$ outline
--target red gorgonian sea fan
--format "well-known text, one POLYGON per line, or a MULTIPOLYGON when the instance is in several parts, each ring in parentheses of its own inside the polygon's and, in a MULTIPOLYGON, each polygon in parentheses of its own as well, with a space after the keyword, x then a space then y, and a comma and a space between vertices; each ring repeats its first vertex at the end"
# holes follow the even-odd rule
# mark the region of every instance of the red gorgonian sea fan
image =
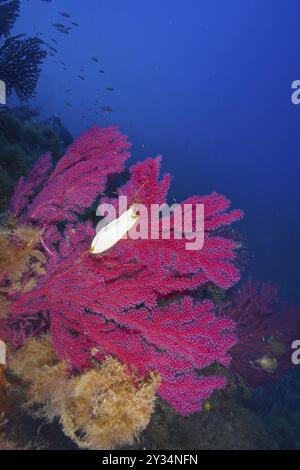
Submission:
MULTIPOLYGON (((239 271, 235 265, 235 242, 217 235, 216 230, 242 218, 242 212, 237 210, 229 211, 230 201, 216 193, 202 197, 195 196, 184 202, 191 204, 204 203, 205 222, 204 247, 199 251, 186 251, 184 239, 130 239, 122 240, 104 254, 96 256, 86 253, 95 232, 90 221, 78 220, 105 189, 109 176, 123 171, 129 145, 124 137, 114 128, 103 129, 95 127, 74 143, 52 172, 43 188, 26 208, 19 208, 24 195, 16 193, 11 208, 17 207, 23 223, 30 223, 43 229, 42 242, 48 254, 47 273, 38 279, 37 287, 28 293, 11 295, 12 305, 6 324, 5 337, 18 347, 27 337, 20 326, 25 320, 45 313, 49 314, 50 330, 53 344, 60 358, 68 361, 71 367, 78 370, 89 367, 93 357, 101 361, 108 355, 114 356, 142 375, 154 369, 159 372, 162 380, 158 393, 178 411, 185 415, 201 410, 201 402, 210 396, 213 390, 225 386, 225 379, 220 376, 201 376, 201 369, 215 362, 228 366, 230 362, 229 350, 236 343, 235 324, 230 318, 217 318, 212 301, 195 301, 192 295, 196 288, 210 281, 227 290, 239 280, 239 271)), ((127 196, 130 204, 136 199, 147 205, 165 203, 170 182, 169 174, 160 179, 160 158, 148 159, 131 167, 129 180, 118 192, 127 196)), ((30 335, 35 334, 35 328, 31 328, 30 335)), ((35 186, 27 181, 28 187, 35 186)))
POLYGON ((300 336, 300 312, 298 308, 280 301, 277 286, 269 282, 261 284, 256 281, 249 280, 238 289, 229 301, 220 306, 219 314, 236 321, 238 341, 231 351, 232 360, 230 368, 244 378, 249 386, 256 386, 266 382, 276 380, 289 369, 293 366, 291 358, 292 351, 291 346, 293 341, 300 336))
POLYGON ((46 153, 41 156, 37 161, 34 166, 27 178, 21 177, 18 183, 13 196, 10 202, 9 210, 16 216, 20 217, 27 207, 28 205, 33 199, 37 192, 42 186, 45 182, 52 167, 52 157, 50 153, 46 153))

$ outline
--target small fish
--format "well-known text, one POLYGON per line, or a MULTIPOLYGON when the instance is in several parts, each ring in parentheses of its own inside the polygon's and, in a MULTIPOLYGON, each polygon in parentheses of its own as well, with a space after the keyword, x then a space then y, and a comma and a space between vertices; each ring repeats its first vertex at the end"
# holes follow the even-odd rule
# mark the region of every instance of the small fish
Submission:
POLYGON ((70 18, 72 16, 70 14, 64 11, 58 13, 60 14, 60 15, 66 18, 70 18))
POLYGON ((99 72, 103 74, 105 73, 105 71, 100 69, 99 72))
POLYGON ((280 341, 280 340, 273 336, 265 336, 261 338, 263 342, 268 344, 269 348, 276 357, 280 357, 281 356, 286 352, 286 348, 283 342, 280 341))
POLYGON ((85 80, 85 77, 81 76, 83 75, 78 75, 78 78, 82 79, 80 80, 85 80))
POLYGON ((104 112, 109 114, 113 112, 113 110, 108 106, 102 106, 101 108, 104 112))
POLYGON ((255 368, 262 369, 266 371, 267 372, 272 373, 276 370, 278 366, 278 362, 276 358, 271 358, 266 355, 265 355, 260 358, 255 360, 256 361, 250 361, 250 365, 255 368))
POLYGON ((203 406, 203 410, 207 412, 210 412, 212 410, 212 406, 211 402, 207 400, 207 401, 204 402, 203 406))
POLYGON ((65 28, 65 26, 61 23, 52 23, 52 27, 53 26, 56 28, 65 28))
POLYGON ((75 27, 79 27, 79 24, 73 21, 71 21, 71 24, 75 26, 75 27))
POLYGON ((114 88, 112 87, 106 87, 106 90, 109 91, 114 91, 114 88))
POLYGON ((26 36, 26 34, 25 33, 21 33, 19 34, 14 36, 14 39, 18 39, 26 36))
POLYGON ((100 61, 95 57, 90 58, 95 62, 97 63, 100 61))
POLYGON ((92 254, 97 254, 102 253, 106 251, 112 247, 121 240, 128 231, 132 229, 134 225, 138 222, 139 216, 134 205, 132 205, 129 209, 118 218, 109 223, 97 232, 91 244, 89 251, 92 254))
POLYGON ((72 104, 68 102, 65 102, 65 106, 66 105, 70 107, 72 107, 72 104))
POLYGON ((273 336, 264 336, 263 335, 262 340, 264 343, 268 343, 272 341, 273 340, 273 336))
POLYGON ((69 30, 60 28, 56 29, 63 34, 67 34, 68 35, 69 34, 69 30))
POLYGON ((57 44, 57 41, 53 38, 51 38, 52 41, 56 44, 57 44))

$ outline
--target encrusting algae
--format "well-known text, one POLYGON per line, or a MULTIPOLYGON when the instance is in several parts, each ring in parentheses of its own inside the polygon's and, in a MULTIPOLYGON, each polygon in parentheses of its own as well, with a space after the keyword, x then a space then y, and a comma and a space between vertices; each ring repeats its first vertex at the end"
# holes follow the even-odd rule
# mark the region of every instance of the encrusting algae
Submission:
POLYGON ((55 355, 48 335, 38 339, 31 339, 18 351, 9 363, 10 371, 27 383, 28 387, 27 394, 28 398, 27 405, 29 409, 51 421, 58 415, 65 434, 73 440, 79 447, 91 449, 113 449, 122 445, 131 444, 139 434, 148 424, 154 407, 155 397, 155 392, 160 382, 159 374, 152 373, 146 378, 138 379, 132 374, 117 360, 111 357, 107 357, 102 364, 79 375, 70 378, 67 364, 59 361, 55 355))
MULTIPOLYGON (((9 370, 26 384, 27 401, 26 406, 33 415, 45 418, 51 422, 55 417, 59 417, 63 430, 80 448, 112 449, 125 444, 132 444, 142 430, 148 425, 154 406, 155 392, 160 383, 159 374, 152 373, 143 379, 138 379, 132 374, 116 359, 109 357, 100 365, 77 376, 70 377, 68 364, 59 361, 52 347, 49 335, 37 339, 31 339, 9 359, 9 370)), ((45 272, 46 257, 39 248, 41 241, 41 234, 38 229, 28 226, 17 226, 17 222, 14 218, 8 217, 1 221, 0 230, 0 270, 2 277, 0 288, 0 319, 5 318, 9 311, 10 302, 5 295, 15 291, 27 292, 35 287, 37 277, 45 272)))
POLYGON ((4 273, 5 283, 1 282, 0 293, 6 293, 17 289, 25 293, 35 287, 35 277, 45 273, 43 266, 46 264, 46 257, 38 247, 40 243, 40 230, 30 226, 25 225, 17 227, 15 219, 9 217, 0 227, 0 272, 4 273))
POLYGON ((10 302, 7 300, 5 296, 0 294, 0 320, 6 317, 9 311, 10 302))

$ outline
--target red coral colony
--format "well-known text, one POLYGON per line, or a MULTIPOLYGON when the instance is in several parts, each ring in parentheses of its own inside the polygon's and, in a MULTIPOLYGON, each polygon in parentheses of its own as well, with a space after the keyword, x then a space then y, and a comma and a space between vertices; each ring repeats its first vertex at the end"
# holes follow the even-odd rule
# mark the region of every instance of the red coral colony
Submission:
MULTIPOLYGON (((158 393, 184 416, 201 409, 202 402, 210 396, 213 390, 224 387, 225 377, 201 375, 201 369, 215 363, 230 366, 229 350, 236 343, 235 322, 229 318, 217 316, 213 302, 206 299, 196 301, 193 295, 196 289, 210 282, 223 289, 233 286, 239 279, 239 271, 235 264, 235 242, 219 235, 216 231, 243 217, 240 210, 228 211, 230 203, 225 197, 216 193, 203 197, 195 196, 184 202, 191 204, 203 203, 205 212, 205 231, 203 248, 198 251, 185 250, 185 239, 155 239, 122 240, 104 254, 94 256, 87 251, 95 234, 91 221, 86 218, 87 211, 96 200, 107 199, 111 176, 124 172, 129 145, 125 137, 115 128, 94 127, 83 135, 74 143, 49 176, 50 155, 42 156, 28 177, 20 181, 10 205, 11 212, 19 218, 20 224, 30 224, 41 229, 41 243, 47 257, 46 273, 36 279, 36 287, 27 293, 15 291, 8 294, 11 305, 10 312, 2 326, 2 336, 15 348, 22 346, 26 339, 48 330, 59 358, 68 362, 71 370, 83 370, 90 367, 93 359, 101 361, 111 355, 139 374, 155 371, 160 373, 161 383, 158 393)), ((132 201, 137 193, 140 201, 146 204, 165 202, 170 182, 170 175, 159 178, 160 158, 150 159, 130 167, 130 179, 117 191, 132 201)))
MULTIPOLYGON (((279 303, 277 288, 269 283, 262 285, 249 281, 217 308, 211 300, 195 295, 199 288, 213 285, 225 291, 236 284, 240 277, 236 261, 236 249, 238 242, 229 237, 227 228, 242 217, 242 211, 229 209, 230 202, 223 196, 214 193, 205 197, 193 196, 181 204, 204 204, 204 243, 201 251, 186 250, 185 239, 164 239, 159 226, 159 237, 122 240, 105 253, 93 256, 88 250, 95 233, 88 211, 95 202, 109 201, 114 205, 118 198, 112 198, 112 177, 119 173, 119 181, 124 179, 125 162, 129 157, 129 142, 115 129, 94 127, 75 142, 51 173, 51 154, 42 155, 27 178, 21 178, 10 204, 10 211, 18 218, 20 226, 27 224, 41 230, 40 245, 47 258, 45 275, 35 274, 35 288, 26 292, 15 289, 6 294, 11 303, 9 315, 2 322, 2 337, 16 349, 22 346, 28 338, 49 332, 58 357, 68 363, 71 372, 82 371, 90 368, 95 359, 101 363, 108 356, 115 357, 130 369, 141 376, 153 371, 160 373, 161 382, 158 392, 173 408, 184 416, 201 410, 203 401, 211 396, 212 392, 225 386, 226 380, 220 375, 201 374, 201 370, 215 363, 228 367, 253 386, 278 377, 290 367, 289 348, 296 331, 300 331, 300 314, 295 308, 279 303)), ((130 167, 128 181, 121 185, 114 194, 126 196, 130 204, 138 198, 145 205, 166 203, 171 177, 167 175, 160 179, 160 157, 147 159, 130 167)))
POLYGON ((295 338, 299 337, 300 329, 300 313, 298 308, 280 301, 277 286, 269 282, 261 284, 250 279, 242 285, 232 298, 220 305, 218 311, 221 316, 229 317, 236 322, 238 341, 231 351, 232 360, 230 368, 246 380, 248 385, 254 387, 269 381, 271 382, 279 379, 282 374, 292 367, 291 354, 291 346, 295 338))
MULTIPOLYGON (((147 206, 166 203, 171 178, 169 174, 160 178, 160 157, 135 164, 126 172, 125 164, 130 155, 128 151, 130 145, 117 129, 94 127, 79 138, 69 149, 51 173, 52 159, 50 154, 42 155, 27 178, 21 178, 10 204, 10 212, 17 218, 19 227, 31 226, 40 233, 40 248, 46 260, 44 273, 31 271, 29 276, 34 277, 34 288, 30 290, 16 288, 7 290, 6 297, 10 304, 9 313, 1 322, 1 336, 17 351, 28 339, 48 332, 59 359, 68 363, 70 375, 91 369, 95 360, 102 364, 107 357, 114 357, 141 378, 152 372, 159 373, 161 379, 158 394, 183 416, 201 410, 203 401, 210 397, 213 391, 226 386, 226 380, 221 373, 202 371, 210 365, 218 364, 228 368, 252 386, 277 378, 291 366, 290 346, 296 332, 300 331, 300 316, 298 309, 279 302, 277 288, 270 283, 262 284, 249 281, 216 305, 209 295, 200 294, 206 290, 225 292, 240 280, 237 258, 238 241, 230 225, 244 216, 240 210, 229 210, 230 203, 225 197, 215 193, 203 197, 193 196, 181 204, 204 204, 204 243, 200 250, 186 250, 186 240, 175 237, 174 221, 171 221, 171 237, 166 240, 159 225, 159 236, 122 239, 105 253, 94 255, 88 251, 94 237, 96 220, 91 221, 91 212, 99 202, 109 202, 116 206, 117 196, 127 196, 130 205, 138 200, 147 206)), ((3 272, 0 285, 5 286, 6 276, 3 272)))

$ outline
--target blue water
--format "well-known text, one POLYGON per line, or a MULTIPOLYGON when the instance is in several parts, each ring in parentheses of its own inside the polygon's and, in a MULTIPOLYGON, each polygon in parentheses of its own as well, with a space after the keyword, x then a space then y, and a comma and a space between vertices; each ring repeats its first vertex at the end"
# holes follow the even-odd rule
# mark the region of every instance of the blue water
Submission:
POLYGON ((53 0, 49 2, 38 0, 24 1, 14 32, 25 32, 31 35, 41 32, 46 41, 51 37, 58 41, 56 58, 48 57, 43 66, 36 98, 30 101, 31 106, 40 107, 42 117, 59 115, 68 129, 76 136, 94 123, 104 126, 117 124, 134 144, 133 149, 134 160, 159 153, 163 155, 163 169, 174 175, 173 192, 179 200, 195 193, 202 194, 217 190, 232 199, 233 205, 245 209, 246 217, 239 227, 246 239, 250 258, 247 273, 261 280, 269 279, 280 284, 283 297, 293 302, 299 302, 300 234, 299 207, 300 141, 299 137, 300 107, 291 103, 291 83, 300 77, 300 4, 298 0, 117 0, 53 0), (80 23, 67 35, 57 32, 51 24, 57 22, 70 23, 58 13, 63 10, 70 13, 73 21, 80 23), (104 105, 111 107, 114 111, 107 115, 100 108, 104 105), (59 63, 54 63, 55 58, 66 63, 67 70, 59 63), (78 75, 84 75, 85 81, 79 80, 78 75), (105 87, 113 87, 115 91, 107 91, 105 87), (99 63, 94 62, 91 57, 99 58, 99 63))

